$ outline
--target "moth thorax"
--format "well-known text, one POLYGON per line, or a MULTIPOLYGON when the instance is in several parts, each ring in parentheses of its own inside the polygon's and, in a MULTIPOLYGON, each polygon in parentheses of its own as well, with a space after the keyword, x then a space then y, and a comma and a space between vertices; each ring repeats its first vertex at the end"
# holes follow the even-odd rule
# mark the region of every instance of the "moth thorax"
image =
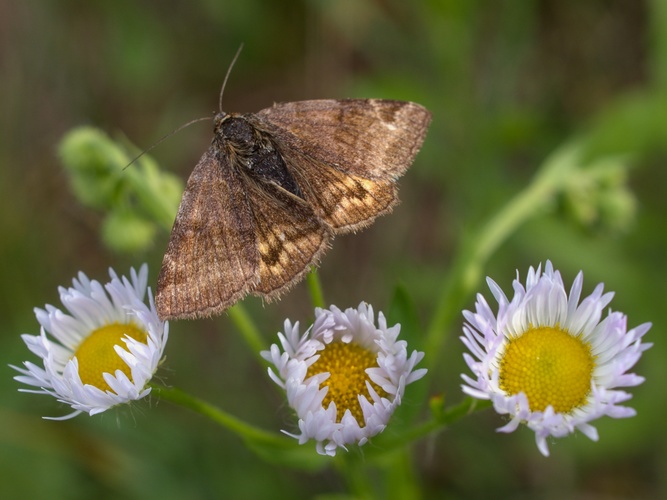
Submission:
POLYGON ((234 116, 228 116, 222 120, 219 126, 219 130, 223 140, 229 143, 237 150, 254 150, 257 146, 257 139, 254 128, 248 121, 243 118, 234 116))

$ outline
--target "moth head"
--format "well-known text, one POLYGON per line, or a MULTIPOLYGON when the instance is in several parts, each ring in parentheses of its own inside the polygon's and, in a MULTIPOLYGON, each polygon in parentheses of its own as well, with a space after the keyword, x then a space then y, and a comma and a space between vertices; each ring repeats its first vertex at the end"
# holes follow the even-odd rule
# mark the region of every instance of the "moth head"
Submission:
POLYGON ((252 149, 256 142, 255 131, 254 127, 245 119, 236 115, 226 115, 219 113, 216 117, 216 126, 215 133, 225 142, 238 149, 252 149))
POLYGON ((222 111, 215 113, 213 118, 214 124, 214 133, 216 134, 220 133, 221 128, 220 128, 223 121, 229 116, 226 112, 222 111))

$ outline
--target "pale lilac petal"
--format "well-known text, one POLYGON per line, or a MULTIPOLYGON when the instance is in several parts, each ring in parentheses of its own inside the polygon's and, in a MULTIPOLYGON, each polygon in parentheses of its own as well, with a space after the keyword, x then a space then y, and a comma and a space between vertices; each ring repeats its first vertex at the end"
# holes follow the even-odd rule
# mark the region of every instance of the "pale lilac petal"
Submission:
POLYGON ((398 340, 400 325, 389 327, 383 314, 378 312, 376 325, 373 307, 362 302, 357 309, 350 308, 344 311, 332 305, 328 310, 317 308, 315 312, 315 322, 302 337, 298 336, 298 323, 284 322, 285 332, 278 334, 279 344, 273 344, 268 351, 261 352, 262 357, 274 365, 275 371, 269 368, 269 375, 277 384, 285 389, 288 403, 297 412, 299 433, 284 433, 298 439, 300 444, 315 439, 317 453, 334 456, 338 448, 346 449, 349 444, 363 445, 371 437, 383 431, 392 414, 401 401, 406 385, 424 377, 426 369, 414 369, 423 357, 423 353, 414 350, 408 357, 407 342, 398 340), (348 343, 353 342, 377 354, 377 367, 368 368, 366 372, 370 380, 380 386, 389 397, 381 397, 367 380, 369 399, 359 394, 359 402, 363 416, 363 422, 358 422, 350 410, 346 409, 339 423, 335 403, 331 402, 327 408, 322 407, 329 386, 320 387, 331 374, 321 373, 306 379, 307 370, 319 357, 321 351, 333 341, 348 343))
POLYGON ((35 308, 36 317, 41 326, 40 336, 22 335, 24 341, 31 352, 42 359, 43 368, 27 361, 23 363, 24 367, 12 367, 23 375, 13 377, 19 382, 41 388, 33 392, 51 395, 59 401, 72 407, 75 411, 66 416, 52 419, 58 420, 70 418, 85 412, 92 416, 105 411, 114 406, 145 397, 150 391, 147 385, 161 362, 168 335, 168 323, 159 320, 151 293, 147 287, 148 269, 144 263, 138 272, 131 268, 130 279, 118 276, 113 269, 109 270, 111 280, 104 285, 80 272, 74 280, 72 288, 59 287, 60 298, 67 313, 48 304, 44 309, 35 308), (143 343, 130 338, 123 339, 123 345, 115 346, 116 351, 130 369, 131 378, 121 371, 102 374, 112 391, 103 391, 91 385, 83 384, 78 373, 78 362, 75 356, 76 349, 90 333, 111 323, 132 324, 147 333, 147 342, 143 343), (142 301, 148 292, 149 306, 142 301))
POLYGON ((497 413, 509 416, 509 422, 500 428, 499 432, 513 432, 522 422, 535 432, 538 450, 547 457, 549 453, 547 439, 551 437, 562 437, 572 433, 577 429, 592 440, 598 440, 597 430, 589 422, 606 415, 615 418, 634 417, 634 409, 621 405, 632 396, 614 388, 635 386, 643 382, 644 378, 628 371, 637 363, 642 353, 652 345, 640 341, 651 326, 649 322, 627 331, 627 317, 621 313, 610 311, 603 320, 602 313, 613 298, 613 292, 603 293, 603 285, 599 284, 590 295, 580 300, 583 287, 583 273, 578 273, 568 295, 559 272, 547 260, 542 273, 541 266, 529 268, 524 287, 517 277, 512 284, 514 295, 510 300, 495 281, 487 277, 487 284, 499 307, 495 316, 483 296, 478 294, 474 312, 464 311, 463 335, 459 338, 468 350, 462 355, 473 376, 462 374, 462 392, 478 399, 490 399, 497 413), (508 340, 519 337, 529 329, 538 326, 548 326, 563 329, 588 343, 595 360, 590 393, 585 404, 567 414, 556 413, 550 405, 544 412, 531 411, 526 396, 522 393, 515 395, 506 394, 499 386, 499 362, 508 340))

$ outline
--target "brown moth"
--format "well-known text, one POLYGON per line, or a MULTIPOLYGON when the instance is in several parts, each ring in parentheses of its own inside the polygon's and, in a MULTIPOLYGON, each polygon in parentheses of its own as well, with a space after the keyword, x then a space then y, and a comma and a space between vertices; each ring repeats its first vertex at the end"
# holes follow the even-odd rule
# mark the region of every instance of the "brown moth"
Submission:
POLYGON ((304 277, 311 266, 317 265, 334 235, 365 228, 378 216, 388 213, 398 201, 396 181, 412 163, 424 140, 431 117, 430 112, 418 104, 391 100, 366 99, 316 100, 277 104, 253 114, 219 113, 214 117, 214 138, 190 176, 175 221, 159 275, 156 296, 157 312, 162 319, 199 318, 221 313, 248 293, 273 300, 304 277))

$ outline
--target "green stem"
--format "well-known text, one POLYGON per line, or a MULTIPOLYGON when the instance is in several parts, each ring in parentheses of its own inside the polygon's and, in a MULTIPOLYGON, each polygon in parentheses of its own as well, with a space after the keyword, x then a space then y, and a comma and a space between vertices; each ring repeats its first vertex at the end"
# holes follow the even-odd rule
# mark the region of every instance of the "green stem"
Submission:
POLYGON ((210 418, 218 424, 236 434, 245 440, 257 443, 268 444, 285 448, 293 448, 295 444, 293 440, 278 434, 271 433, 250 425, 214 406, 190 395, 177 388, 172 388, 151 384, 153 391, 160 399, 167 400, 177 405, 185 407, 210 418))
POLYGON ((361 499, 372 499, 376 497, 371 484, 366 464, 360 460, 357 455, 350 453, 338 453, 334 462, 335 467, 346 482, 349 492, 354 495, 354 498, 361 499))
POLYGON ((418 477, 415 469, 416 465, 412 457, 409 449, 405 448, 392 456, 389 465, 384 471, 384 483, 387 491, 383 491, 383 496, 390 500, 417 499, 421 498, 422 494, 418 477))
POLYGON ((259 355, 260 351, 266 349, 266 344, 253 320, 241 303, 238 303, 227 310, 227 314, 241 333, 251 351, 261 358, 259 355))
POLYGON ((307 274, 307 281, 310 294, 313 305, 313 307, 325 308, 324 296, 323 291, 317 270, 314 268, 307 274))
POLYGON ((140 161, 136 168, 122 169, 122 173, 132 185, 132 189, 142 201, 146 209, 152 216, 167 232, 171 231, 178 207, 171 198, 165 196, 160 192, 161 182, 160 176, 162 175, 158 168, 144 162, 140 161))
POLYGON ((568 174, 577 164, 580 148, 578 143, 568 143, 547 159, 530 185, 496 214, 460 251, 449 279, 443 287, 436 309, 426 335, 427 368, 431 368, 438 359, 449 329, 454 320, 460 313, 472 291, 477 287, 483 275, 483 271, 489 258, 504 241, 510 237, 520 226, 532 217, 545 211, 565 184, 568 174))
POLYGON ((432 418, 416 426, 409 429, 397 436, 393 436, 384 440, 376 440, 375 443, 378 453, 385 454, 390 450, 404 447, 437 431, 443 430, 465 416, 491 407, 491 402, 468 397, 460 403, 432 416, 432 418))

